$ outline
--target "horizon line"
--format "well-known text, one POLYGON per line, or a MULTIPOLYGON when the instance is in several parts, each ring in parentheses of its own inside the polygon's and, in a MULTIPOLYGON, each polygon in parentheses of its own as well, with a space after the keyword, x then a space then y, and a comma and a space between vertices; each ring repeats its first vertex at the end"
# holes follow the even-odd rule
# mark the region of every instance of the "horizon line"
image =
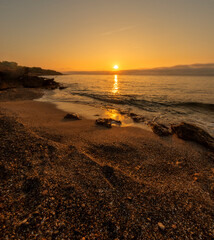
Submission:
POLYGON ((166 66, 165 67, 163 66, 147 68, 137 68, 129 69, 125 69, 113 70, 115 69, 109 70, 61 70, 61 72, 103 72, 118 73, 124 71, 133 71, 148 70, 152 70, 159 69, 159 70, 163 69, 179 67, 188 67, 200 65, 205 65, 203 66, 209 65, 213 65, 212 69, 213 67, 214 69, 214 62, 206 63, 201 63, 197 62, 199 63, 185 64, 181 64, 166 66))

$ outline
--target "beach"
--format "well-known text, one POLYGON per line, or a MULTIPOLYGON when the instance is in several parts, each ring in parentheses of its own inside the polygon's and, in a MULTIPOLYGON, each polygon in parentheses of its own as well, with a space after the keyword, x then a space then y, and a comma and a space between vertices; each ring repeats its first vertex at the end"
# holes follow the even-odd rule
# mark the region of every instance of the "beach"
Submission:
POLYGON ((109 129, 95 125, 94 120, 85 119, 73 121, 64 120, 65 112, 56 108, 53 104, 34 101, 33 99, 42 96, 44 90, 17 88, 1 92, 0 112, 1 132, 1 146, 0 150, 1 162, 0 168, 1 174, 1 231, 3 239, 214 239, 214 226, 213 222, 214 212, 214 155, 212 151, 196 143, 179 139, 175 136, 165 137, 160 137, 151 132, 136 127, 113 127, 109 129))
POLYGON ((41 1, 11 0, 0 0, 1 53, 0 58, 0 240, 200 240, 214 240, 214 27, 214 1, 187 0, 162 1, 152 0, 65 1, 49 0, 41 1))

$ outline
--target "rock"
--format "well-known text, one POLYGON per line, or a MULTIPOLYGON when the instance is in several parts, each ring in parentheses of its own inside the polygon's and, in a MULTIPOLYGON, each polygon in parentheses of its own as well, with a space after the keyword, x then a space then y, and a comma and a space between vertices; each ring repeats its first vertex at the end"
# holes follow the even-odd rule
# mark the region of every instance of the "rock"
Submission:
POLYGON ((145 121, 145 118, 134 113, 129 113, 129 115, 132 119, 133 121, 137 123, 145 121))
POLYGON ((181 123, 177 125, 171 125, 172 131, 180 138, 186 140, 194 141, 204 146, 208 147, 213 150, 214 150, 214 138, 202 129, 199 127, 195 126, 195 125, 182 122, 183 123, 181 123))
POLYGON ((59 87, 60 86, 59 83, 55 82, 54 79, 50 79, 42 77, 28 75, 28 73, 22 73, 18 71, 6 71, 4 72, 0 72, 0 90, 8 89, 13 88, 20 87, 22 86, 28 88, 38 88, 55 89, 59 87))
POLYGON ((129 111, 127 110, 119 110, 119 113, 122 115, 129 115, 129 111))
POLYGON ((122 124, 121 121, 117 120, 111 119, 111 124, 121 125, 122 124))
POLYGON ((108 128, 111 128, 113 123, 114 124, 120 125, 122 124, 121 121, 116 120, 109 118, 100 118, 98 119, 97 119, 95 123, 98 125, 100 125, 104 126, 108 128))
POLYGON ((25 77, 21 77, 20 79, 23 84, 24 87, 29 88, 36 88, 43 87, 44 81, 44 79, 36 76, 23 76, 25 77))
POLYGON ((49 79, 41 77, 35 76, 22 76, 20 79, 20 80, 22 83, 23 87, 30 88, 42 88, 51 89, 55 89, 59 87, 59 83, 55 82, 54 79, 49 79))
POLYGON ((153 132, 159 136, 167 136, 172 135, 172 133, 168 127, 163 124, 159 124, 159 123, 152 122, 152 123, 147 124, 152 128, 153 132))
POLYGON ((177 227, 174 223, 172 226, 173 229, 177 229, 177 227))
POLYGON ((165 227, 161 222, 158 222, 158 227, 161 231, 165 231, 166 228, 165 227))
POLYGON ((12 88, 20 87, 22 85, 19 80, 19 75, 18 77, 15 73, 11 72, 1 72, 0 70, 0 90, 4 90, 12 88))
POLYGON ((113 127, 111 126, 111 122, 110 119, 100 118, 98 119, 97 119, 95 123, 98 125, 100 125, 104 126, 108 128, 109 128, 113 127))
POLYGON ((48 190, 44 190, 42 193, 43 195, 47 195, 48 194, 48 190))
POLYGON ((133 121, 137 123, 142 122, 146 119, 145 118, 140 116, 135 116, 131 117, 133 121))
POLYGON ((62 90, 68 88, 64 86, 59 86, 59 90, 62 90))
POLYGON ((69 120, 81 120, 81 118, 79 117, 80 116, 74 113, 70 113, 72 114, 67 114, 64 118, 64 119, 69 120))
POLYGON ((43 87, 47 89, 54 89, 59 88, 59 83, 55 82, 54 79, 50 79, 44 78, 44 80, 43 87))
POLYGON ((133 113, 129 113, 129 116, 132 117, 139 116, 137 114, 133 113))

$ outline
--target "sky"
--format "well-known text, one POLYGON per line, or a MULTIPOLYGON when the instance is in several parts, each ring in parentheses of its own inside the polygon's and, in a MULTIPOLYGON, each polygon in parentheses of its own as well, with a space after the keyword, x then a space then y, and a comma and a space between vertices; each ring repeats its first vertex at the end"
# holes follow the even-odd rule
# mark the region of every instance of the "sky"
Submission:
POLYGON ((181 64, 210 63, 214 62, 214 0, 0 0, 0 60, 14 61, 26 66, 36 66, 63 71, 74 70, 111 70, 116 63, 121 70, 170 66, 181 64))

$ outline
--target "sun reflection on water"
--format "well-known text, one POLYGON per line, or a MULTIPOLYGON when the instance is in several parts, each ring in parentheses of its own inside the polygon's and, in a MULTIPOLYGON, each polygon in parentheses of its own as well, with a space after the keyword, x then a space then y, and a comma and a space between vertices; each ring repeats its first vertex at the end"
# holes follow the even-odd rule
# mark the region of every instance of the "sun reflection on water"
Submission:
POLYGON ((114 83, 112 91, 112 93, 117 94, 119 92, 118 81, 118 76, 116 75, 114 75, 114 83))
POLYGON ((121 115, 117 110, 113 109, 108 109, 107 111, 106 109, 105 116, 105 117, 114 119, 115 120, 123 121, 124 120, 124 116, 121 115))

